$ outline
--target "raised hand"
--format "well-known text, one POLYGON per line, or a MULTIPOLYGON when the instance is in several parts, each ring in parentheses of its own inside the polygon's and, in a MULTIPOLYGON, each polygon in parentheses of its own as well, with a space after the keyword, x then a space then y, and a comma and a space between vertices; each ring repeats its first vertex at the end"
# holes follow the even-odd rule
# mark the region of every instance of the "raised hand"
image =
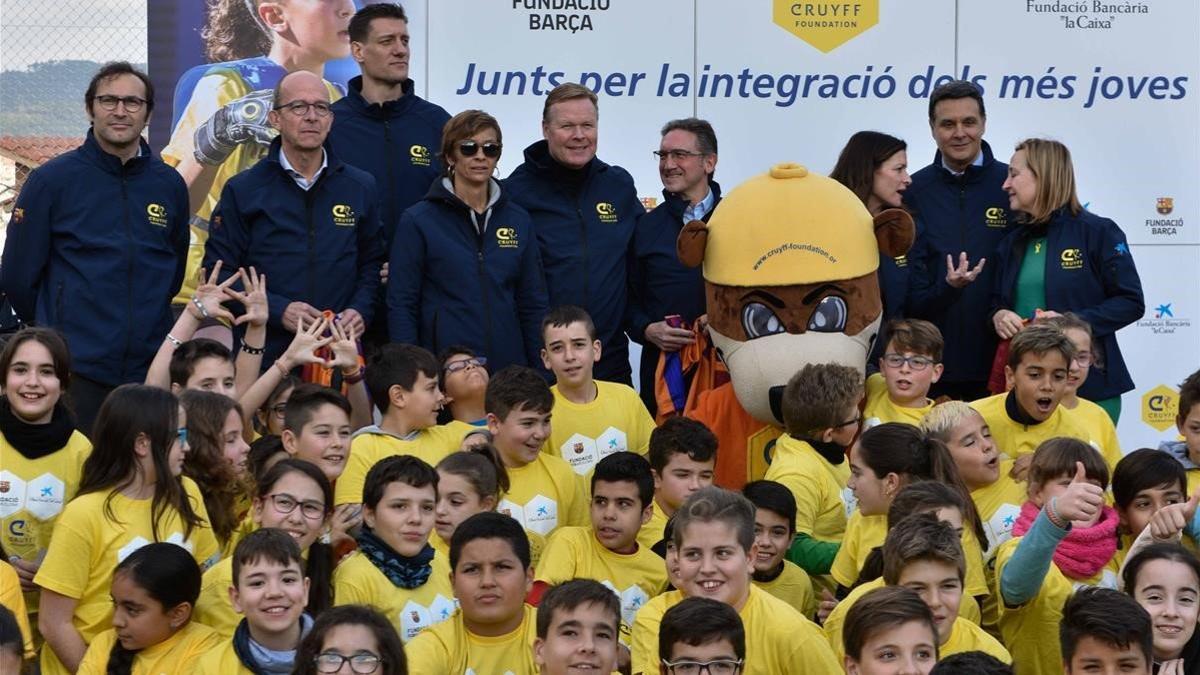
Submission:
POLYGON ((1152 537, 1159 541, 1173 541, 1185 530, 1194 517, 1200 500, 1200 488, 1186 502, 1168 505, 1160 509, 1152 515, 1149 524, 1152 537))
POLYGON ((994 314, 992 319, 994 328, 998 336, 1002 339, 1011 339, 1024 327, 1024 323, 1020 316, 1011 310, 1001 309, 994 314))
POLYGON ((231 298, 238 301, 244 306, 245 312, 233 322, 238 325, 247 324, 257 327, 266 325, 268 317, 268 302, 266 288, 266 274, 258 275, 253 265, 248 271, 239 267, 239 274, 243 280, 243 285, 246 291, 242 292, 232 288, 226 289, 226 294, 231 298))
POLYGON ((960 253, 958 264, 954 265, 953 256, 947 253, 946 262, 947 271, 946 282, 954 288, 962 288, 973 282, 980 274, 986 263, 986 258, 981 258, 979 262, 974 268, 970 267, 966 251, 960 253))
POLYGON ((199 314, 196 319, 213 318, 225 319, 230 322, 236 322, 232 313, 221 304, 233 297, 230 293, 230 287, 241 278, 241 273, 232 275, 222 283, 217 283, 222 266, 222 261, 217 261, 210 275, 202 268, 199 273, 201 282, 198 286, 192 302, 187 311, 195 310, 194 315, 199 314))
POLYGON ((329 365, 326 360, 316 354, 315 350, 328 344, 334 339, 332 335, 323 335, 329 327, 329 321, 323 317, 313 322, 306 329, 304 318, 299 316, 297 326, 297 332, 281 359, 289 370, 299 365, 312 364, 329 365))
POLYGON ((341 369, 345 375, 349 370, 351 375, 359 371, 359 356, 357 342, 357 335, 353 326, 344 328, 338 322, 334 322, 331 328, 333 339, 330 345, 334 356, 329 364, 331 368, 336 367, 341 369))
POLYGON ((1104 505, 1104 493, 1103 489, 1087 480, 1086 471, 1083 463, 1077 461, 1075 475, 1065 491, 1056 498, 1054 505, 1058 516, 1065 521, 1076 522, 1090 522, 1098 516, 1104 505))

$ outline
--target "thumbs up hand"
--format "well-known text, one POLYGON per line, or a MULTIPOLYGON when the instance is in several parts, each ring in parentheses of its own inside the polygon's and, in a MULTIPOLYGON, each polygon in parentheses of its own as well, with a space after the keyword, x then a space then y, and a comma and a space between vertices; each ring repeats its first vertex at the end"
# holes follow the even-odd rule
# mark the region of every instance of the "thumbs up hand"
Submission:
POLYGON ((1104 496, 1103 489, 1087 480, 1086 471, 1082 462, 1076 462, 1076 472, 1065 492, 1059 495, 1054 503, 1056 513, 1062 520, 1072 522, 1091 522, 1097 517, 1104 504, 1104 496))
POLYGON ((1200 488, 1186 502, 1169 505, 1162 508, 1151 517, 1149 526, 1153 537, 1156 541, 1174 541, 1183 532, 1194 517, 1200 501, 1200 488))

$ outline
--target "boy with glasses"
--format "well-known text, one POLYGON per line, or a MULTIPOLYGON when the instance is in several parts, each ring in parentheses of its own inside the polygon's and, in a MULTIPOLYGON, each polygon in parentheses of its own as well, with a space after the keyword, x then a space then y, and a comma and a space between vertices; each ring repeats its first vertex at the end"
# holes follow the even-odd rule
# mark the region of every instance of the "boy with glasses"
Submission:
POLYGON ((441 363, 440 387, 445 396, 442 421, 447 422, 451 419, 466 423, 476 427, 486 427, 485 397, 489 375, 487 368, 488 359, 465 345, 453 345, 442 352, 439 359, 441 363))
POLYGON ((868 377, 866 383, 865 428, 891 422, 905 423, 916 426, 935 403, 927 397, 931 386, 937 382, 943 371, 941 359, 944 344, 940 331, 930 322, 914 319, 902 319, 889 322, 885 330, 886 340, 884 352, 879 360, 879 372, 868 377))
POLYGON ((692 597, 684 600, 664 613, 659 631, 660 675, 698 675, 705 671, 711 675, 738 675, 745 661, 745 633, 741 618, 730 605, 708 598, 692 597))

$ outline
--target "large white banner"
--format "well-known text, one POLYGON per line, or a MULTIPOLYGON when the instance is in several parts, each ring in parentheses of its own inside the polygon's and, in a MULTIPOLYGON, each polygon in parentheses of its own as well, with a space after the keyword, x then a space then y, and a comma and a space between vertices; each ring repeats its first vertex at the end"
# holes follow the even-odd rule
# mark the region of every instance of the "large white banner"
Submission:
POLYGON ((1200 104, 1194 91, 1200 77, 1200 4, 1191 0, 858 0, 433 0, 404 3, 422 20, 411 25, 424 72, 420 90, 452 112, 479 107, 499 117, 507 149, 499 171, 506 176, 522 159, 520 150, 539 138, 543 96, 558 81, 581 81, 600 93, 600 157, 630 170, 643 197, 657 199, 661 188, 652 151, 664 121, 694 114, 712 121, 721 143, 717 179, 727 188, 781 160, 795 160, 827 173, 846 139, 857 130, 876 129, 907 139, 912 171, 930 162, 935 151, 927 121, 927 93, 940 81, 965 77, 983 86, 988 112, 986 139, 1003 161, 1019 139, 1044 135, 1064 141, 1074 154, 1081 201, 1123 226, 1141 272, 1148 309, 1144 318, 1118 335, 1138 388, 1125 396, 1119 432, 1126 451, 1172 437, 1176 385, 1200 365, 1200 104))

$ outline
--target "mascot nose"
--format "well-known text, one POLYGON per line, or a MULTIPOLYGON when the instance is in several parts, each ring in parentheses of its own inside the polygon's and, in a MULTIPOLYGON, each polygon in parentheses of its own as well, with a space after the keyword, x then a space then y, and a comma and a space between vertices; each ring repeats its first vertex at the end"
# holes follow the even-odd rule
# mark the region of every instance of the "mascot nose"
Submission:
POLYGON ((771 386, 768 392, 770 408, 773 416, 775 417, 776 423, 782 426, 784 423, 782 413, 782 397, 786 386, 771 386))

